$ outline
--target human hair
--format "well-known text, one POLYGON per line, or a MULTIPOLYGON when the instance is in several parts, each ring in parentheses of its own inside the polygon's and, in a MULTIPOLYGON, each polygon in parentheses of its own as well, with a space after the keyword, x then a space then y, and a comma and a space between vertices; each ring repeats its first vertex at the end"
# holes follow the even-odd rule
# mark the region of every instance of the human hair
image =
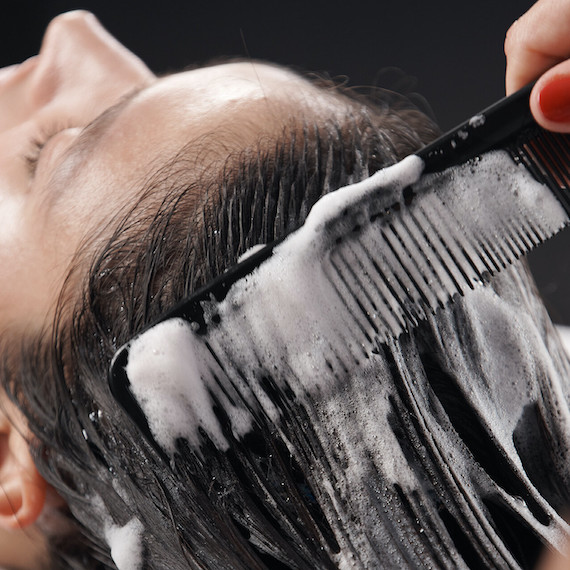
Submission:
MULTIPOLYGON (((97 238, 85 243, 61 293, 53 325, 39 334, 3 338, 3 388, 24 414, 31 433, 30 444, 38 470, 68 503, 66 532, 45 523, 53 568, 117 568, 123 555, 112 537, 143 536, 137 554, 142 568, 201 568, 222 569, 337 568, 340 560, 357 565, 415 566, 492 565, 531 567, 540 541, 556 543, 564 526, 556 513, 567 500, 567 471, 560 459, 566 452, 561 425, 552 419, 547 404, 564 405, 557 391, 548 389, 568 369, 524 269, 519 266, 493 281, 492 286, 441 312, 412 332, 379 348, 375 364, 332 385, 329 401, 301 407, 292 395, 268 384, 266 390, 283 414, 278 426, 267 415, 255 418, 255 429, 240 439, 228 433, 232 446, 223 453, 203 434, 199 450, 180 438, 170 458, 148 440, 110 392, 107 374, 114 351, 173 305, 233 265, 250 247, 280 238, 300 226, 314 203, 324 194, 361 179, 402 158, 435 137, 437 129, 429 119, 402 98, 380 96, 373 102, 338 92, 347 109, 343 117, 315 118, 302 112, 286 121, 278 136, 228 150, 225 160, 196 174, 196 158, 189 145, 163 164, 143 186, 140 201, 101 230, 111 234, 102 246, 97 238), (524 402, 524 417, 512 410, 513 430, 506 435, 492 421, 498 409, 488 402, 498 368, 488 366, 480 316, 507 305, 535 318, 534 335, 550 345, 545 364, 524 367, 520 384, 534 394, 524 402), (531 448, 533 441, 541 446, 555 473, 545 478, 531 448), (365 432, 369 413, 377 419, 381 437, 365 432), (343 479, 356 462, 360 471, 357 479, 343 479), (343 423, 361 427, 359 432, 343 432, 343 423)), ((494 327, 507 337, 505 321, 513 313, 494 314, 494 327)), ((221 426, 226 424, 223 408, 216 409, 221 426)))

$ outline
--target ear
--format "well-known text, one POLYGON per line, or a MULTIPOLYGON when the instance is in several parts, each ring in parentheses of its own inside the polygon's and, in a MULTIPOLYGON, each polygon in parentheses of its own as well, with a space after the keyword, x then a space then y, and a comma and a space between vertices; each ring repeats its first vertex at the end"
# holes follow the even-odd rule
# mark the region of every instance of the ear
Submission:
POLYGON ((46 483, 39 473, 32 459, 29 449, 29 445, 23 434, 23 424, 16 426, 9 421, 3 410, 12 407, 17 416, 16 408, 4 400, 3 405, 0 409, 0 528, 9 529, 18 529, 34 523, 42 511, 45 503, 46 495, 46 483))

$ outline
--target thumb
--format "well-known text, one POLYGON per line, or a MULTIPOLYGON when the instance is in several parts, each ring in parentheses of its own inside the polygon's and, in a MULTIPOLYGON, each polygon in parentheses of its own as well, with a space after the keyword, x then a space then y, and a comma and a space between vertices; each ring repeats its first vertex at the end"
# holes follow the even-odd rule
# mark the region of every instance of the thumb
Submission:
POLYGON ((536 121, 544 128, 552 131, 570 133, 570 60, 566 60, 544 73, 533 88, 530 99, 530 107, 536 121))

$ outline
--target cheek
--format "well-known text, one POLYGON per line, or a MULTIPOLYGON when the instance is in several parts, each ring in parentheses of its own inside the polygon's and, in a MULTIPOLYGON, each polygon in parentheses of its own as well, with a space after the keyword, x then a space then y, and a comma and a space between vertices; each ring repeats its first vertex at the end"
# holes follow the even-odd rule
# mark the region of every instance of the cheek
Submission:
POLYGON ((0 256, 4 257, 11 252, 13 252, 19 240, 18 237, 24 232, 26 215, 24 209, 24 200, 23 196, 8 194, 6 195, 0 195, 0 256))
POLYGON ((4 225, 0 243, 0 332, 10 325, 41 326, 55 301, 63 280, 63 262, 58 257, 58 252, 52 235, 44 232, 42 220, 32 217, 20 217, 18 225, 11 228, 12 232, 8 233, 4 225))

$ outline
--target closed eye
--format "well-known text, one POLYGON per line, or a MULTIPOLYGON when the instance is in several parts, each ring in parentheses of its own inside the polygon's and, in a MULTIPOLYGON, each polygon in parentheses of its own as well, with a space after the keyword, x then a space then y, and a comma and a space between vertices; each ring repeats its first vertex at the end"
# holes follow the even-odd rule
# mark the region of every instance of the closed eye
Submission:
POLYGON ((53 127, 49 127, 42 130, 40 134, 35 136, 30 142, 29 147, 24 157, 29 177, 34 178, 41 155, 43 149, 51 139, 63 131, 73 127, 69 126, 55 125, 53 127))
MULTIPOLYGON (((30 140, 28 151, 24 154, 24 158, 30 179, 34 179, 42 151, 50 140, 63 131, 77 127, 77 125, 66 123, 55 123, 46 127, 30 140)), ((104 111, 87 125, 82 127, 83 135, 89 133, 93 134, 97 131, 102 132, 102 127, 112 121, 131 100, 139 93, 146 88, 146 84, 137 87, 119 99, 119 101, 104 111)))

